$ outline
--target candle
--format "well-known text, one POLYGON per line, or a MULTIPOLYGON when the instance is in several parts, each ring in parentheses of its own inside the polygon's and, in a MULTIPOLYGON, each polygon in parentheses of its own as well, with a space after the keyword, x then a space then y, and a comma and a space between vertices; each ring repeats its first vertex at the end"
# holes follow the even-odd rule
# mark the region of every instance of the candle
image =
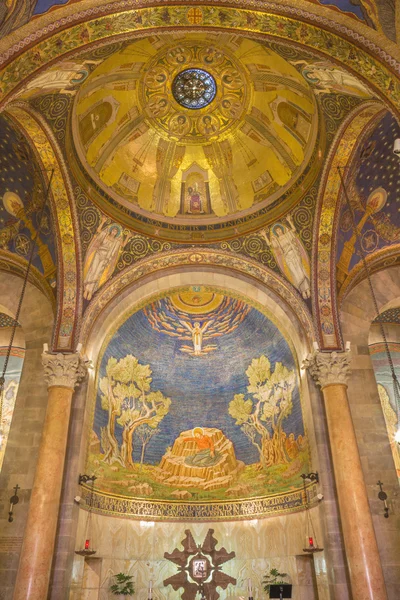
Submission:
POLYGON ((249 577, 248 584, 248 590, 249 598, 253 597, 252 596, 252 582, 250 578, 249 577))
POLYGON ((149 597, 150 599, 152 595, 152 591, 153 583, 151 579, 149 582, 149 597))
POLYGON ((90 545, 90 541, 88 538, 85 542, 85 550, 88 550, 90 545))
POLYGON ((309 536, 311 537, 308 537, 308 542, 310 547, 313 547, 314 546, 313 537, 309 536))

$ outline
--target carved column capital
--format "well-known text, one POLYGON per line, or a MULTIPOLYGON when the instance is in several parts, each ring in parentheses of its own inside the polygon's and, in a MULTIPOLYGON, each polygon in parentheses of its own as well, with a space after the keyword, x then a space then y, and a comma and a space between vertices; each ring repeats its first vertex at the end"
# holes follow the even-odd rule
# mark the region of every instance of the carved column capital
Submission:
POLYGON ((56 386, 66 387, 73 390, 86 375, 90 361, 77 353, 65 354, 60 353, 56 354, 46 353, 42 353, 42 362, 44 369, 44 376, 49 388, 56 386))
POLYGON ((344 352, 333 352, 329 353, 315 350, 307 356, 303 363, 303 367, 308 369, 310 374, 321 389, 327 386, 336 384, 347 385, 348 378, 351 372, 350 366, 351 358, 351 353, 348 349, 344 352))

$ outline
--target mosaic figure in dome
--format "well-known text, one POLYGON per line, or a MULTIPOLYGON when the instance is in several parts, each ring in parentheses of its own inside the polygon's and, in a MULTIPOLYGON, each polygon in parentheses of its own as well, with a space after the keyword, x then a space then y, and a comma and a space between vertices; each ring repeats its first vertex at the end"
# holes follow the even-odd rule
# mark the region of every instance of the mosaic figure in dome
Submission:
POLYGON ((34 11, 37 0, 6 0, 0 4, 0 38, 5 36, 14 30, 28 22, 31 18, 34 11))
POLYGON ((302 69, 302 73, 307 82, 313 86, 315 93, 330 93, 334 92, 354 95, 358 96, 367 97, 371 95, 366 86, 355 77, 349 73, 337 68, 333 68, 331 64, 323 62, 314 63, 314 65, 306 64, 302 61, 296 61, 291 64, 302 64, 306 65, 302 69))
POLYGON ((87 148, 98 135, 102 131, 115 120, 117 112, 120 104, 111 96, 100 101, 99 101, 84 114, 81 117, 79 121, 79 130, 84 147, 87 148))
POLYGON ((75 63, 71 61, 65 61, 57 68, 53 70, 44 72, 40 74, 32 80, 27 82, 22 89, 22 93, 28 93, 32 95, 37 95, 52 91, 56 93, 60 93, 73 95, 77 92, 77 87, 86 80, 90 72, 89 65, 97 65, 100 61, 86 60, 82 63, 75 63))
POLYGON ((311 119, 307 112, 294 105, 294 104, 285 100, 284 98, 278 97, 270 106, 274 114, 276 123, 278 123, 283 127, 299 142, 302 147, 305 147, 310 134, 311 124, 311 119))
POLYGON ((84 298, 89 301, 95 292, 109 279, 114 271, 120 252, 124 248, 130 237, 123 232, 121 227, 114 223, 106 225, 107 217, 104 216, 101 221, 96 233, 88 249, 84 266, 84 298))
POLYGON ((195 215, 211 214, 211 206, 209 186, 208 176, 208 172, 194 163, 190 168, 182 173, 181 195, 180 214, 195 215))
POLYGON ((299 291, 304 299, 310 298, 311 294, 310 281, 310 262, 306 251, 298 237, 292 218, 289 216, 286 218, 288 226, 280 222, 275 224, 270 231, 270 236, 265 232, 262 234, 267 244, 271 248, 279 266, 282 272, 299 291))

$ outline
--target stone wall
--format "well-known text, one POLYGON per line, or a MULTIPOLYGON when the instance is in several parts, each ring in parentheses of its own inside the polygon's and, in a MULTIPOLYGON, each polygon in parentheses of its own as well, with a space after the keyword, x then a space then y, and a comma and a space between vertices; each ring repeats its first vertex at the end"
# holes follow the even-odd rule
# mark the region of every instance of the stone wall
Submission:
MULTIPOLYGON (((399 486, 380 401, 371 358, 368 347, 371 323, 376 316, 368 286, 368 282, 364 281, 353 289, 345 299, 341 312, 341 321, 344 340, 351 342, 353 358, 351 366, 352 373, 348 386, 348 396, 372 514, 389 600, 398 599, 400 580, 400 503, 399 486), (378 498, 379 487, 377 485, 378 479, 384 483, 384 489, 387 494, 390 510, 388 519, 384 518, 383 504, 378 498)), ((373 276, 373 285, 377 295, 380 312, 400 302, 400 269, 392 268, 373 276)))
MULTIPOLYGON (((323 551, 309 558, 302 550, 306 542, 306 515, 304 511, 255 521, 220 523, 150 523, 93 514, 90 538, 98 553, 89 560, 75 554, 70 600, 105 600, 111 598, 109 588, 116 573, 123 572, 134 576, 137 600, 147 600, 148 581, 153 580, 153 600, 178 600, 183 590, 174 591, 170 585, 165 588, 163 581, 177 572, 177 566, 164 558, 164 552, 171 552, 176 548, 182 550, 181 542, 185 537, 185 530, 190 529, 197 544, 201 544, 210 528, 214 529, 214 537, 218 540, 217 549, 224 547, 229 552, 234 550, 236 557, 222 566, 222 570, 236 579, 236 585, 229 585, 226 590, 217 589, 222 600, 247 597, 248 578, 252 580, 254 600, 260 600, 265 597, 261 584, 264 575, 272 568, 288 573, 293 587, 293 600, 325 600, 330 599, 325 555, 323 551)), ((80 509, 80 514, 76 549, 82 548, 86 533, 87 512, 80 509)), ((321 539, 319 520, 319 507, 311 511, 317 539, 321 539)))
MULTIPOLYGON (((26 353, 2 470, 0 477, 0 600, 11 600, 27 513, 28 505, 33 482, 38 451, 47 402, 47 388, 43 378, 41 355, 44 343, 50 343, 53 323, 53 313, 49 302, 37 288, 28 283, 19 321, 25 335, 26 353), (20 501, 14 511, 14 522, 8 523, 9 499, 17 483, 21 489, 19 493, 20 501)), ((0 302, 13 316, 22 283, 21 279, 8 273, 0 272, 0 302)))

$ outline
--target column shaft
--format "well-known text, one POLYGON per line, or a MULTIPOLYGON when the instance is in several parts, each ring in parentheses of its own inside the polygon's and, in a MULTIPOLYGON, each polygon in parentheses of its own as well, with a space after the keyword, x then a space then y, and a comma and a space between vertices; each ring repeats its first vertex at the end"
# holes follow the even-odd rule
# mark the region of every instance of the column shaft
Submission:
POLYGON ((48 403, 35 476, 22 548, 16 584, 14 592, 14 600, 42 600, 46 598, 51 568, 59 507, 71 404, 73 389, 55 386, 49 388, 48 397, 48 403))
POLYGON ((352 590, 353 600, 386 600, 387 596, 375 534, 354 430, 347 395, 347 385, 338 383, 328 385, 322 389, 325 403, 331 449, 339 503, 339 507, 352 590))
POLYGON ((76 353, 66 354, 54 354, 45 352, 42 356, 44 371, 44 377, 48 384, 48 402, 29 507, 13 599, 18 600, 45 600, 47 596, 56 534, 70 416, 72 396, 74 388, 87 372, 88 361, 76 353))

